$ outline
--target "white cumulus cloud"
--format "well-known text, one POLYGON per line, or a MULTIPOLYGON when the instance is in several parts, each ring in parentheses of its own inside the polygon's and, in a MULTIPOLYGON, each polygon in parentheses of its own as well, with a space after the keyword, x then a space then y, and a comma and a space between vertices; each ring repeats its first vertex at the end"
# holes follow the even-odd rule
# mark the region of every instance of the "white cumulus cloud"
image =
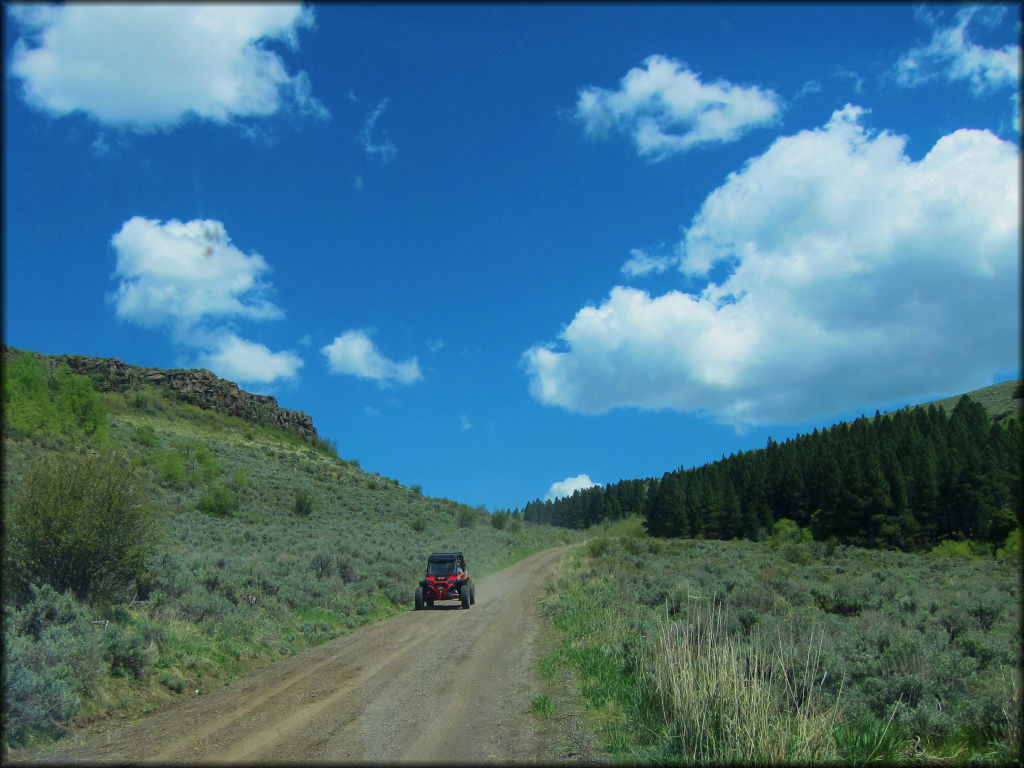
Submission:
POLYGON ((233 245, 222 222, 212 220, 194 220, 183 223, 175 219, 166 222, 134 216, 110 240, 118 258, 114 275, 120 281, 114 300, 117 313, 121 318, 152 327, 171 324, 179 341, 185 339, 205 319, 235 317, 259 320, 279 317, 284 313, 264 296, 271 288, 262 278, 269 268, 262 256, 256 253, 246 255, 233 245))
POLYGON ((940 139, 926 156, 915 163, 905 153, 906 138, 863 128, 864 111, 850 105, 836 112, 824 127, 777 139, 763 155, 752 159, 706 199, 677 246, 680 268, 689 280, 708 277, 715 266, 728 274, 695 294, 672 291, 656 298, 633 288, 615 287, 602 305, 583 307, 554 343, 536 345, 523 354, 532 394, 540 402, 580 413, 602 413, 617 407, 698 412, 736 426, 810 421, 838 411, 931 393, 956 392, 987 384, 995 372, 1016 369, 1018 348, 1019 216, 1019 150, 986 131, 959 130, 940 139))
POLYGON ((645 60, 643 66, 631 69, 622 79, 617 92, 593 86, 580 90, 575 113, 583 123, 587 134, 601 139, 615 130, 631 136, 640 155, 656 161, 705 143, 734 141, 752 127, 772 124, 781 110, 779 97, 773 91, 740 86, 721 80, 704 84, 698 75, 679 62, 660 55, 652 55, 645 60))
POLYGON ((223 223, 214 220, 170 221, 166 222, 136 216, 126 222, 110 241, 117 257, 114 278, 119 279, 117 291, 109 297, 119 318, 151 328, 168 327, 174 342, 201 349, 197 363, 230 380, 264 383, 295 376, 303 361, 291 352, 273 352, 261 344, 242 339, 227 326, 234 320, 265 320, 283 317, 282 310, 265 297, 272 287, 262 278, 269 268, 263 257, 255 253, 246 255, 232 244, 223 223))
POLYGON ((410 384, 422 378, 417 358, 412 358, 403 362, 395 362, 382 355, 364 330, 351 330, 335 338, 332 343, 323 347, 320 352, 327 358, 329 372, 354 376, 375 380, 382 384, 393 382, 404 384, 410 384))
POLYGON ((568 477, 561 481, 554 482, 550 487, 545 499, 554 501, 553 500, 564 497, 571 496, 575 491, 589 488, 599 484, 592 481, 587 474, 581 474, 573 477, 568 477))
POLYGON ((82 110, 103 124, 131 127, 141 131, 172 127, 189 114, 221 124, 240 118, 265 117, 286 108, 319 118, 327 118, 327 109, 313 96, 307 73, 290 74, 280 56, 264 46, 265 41, 280 39, 296 50, 298 30, 313 27, 313 11, 298 4, 154 4, 132 3, 92 4, 71 3, 62 5, 12 5, 8 11, 22 33, 14 44, 8 72, 22 83, 25 101, 58 117, 82 110))
POLYGON ((199 355, 199 364, 226 379, 236 381, 266 383, 282 378, 293 378, 304 363, 297 355, 287 351, 273 352, 264 345, 243 339, 232 333, 225 333, 214 349, 199 355))

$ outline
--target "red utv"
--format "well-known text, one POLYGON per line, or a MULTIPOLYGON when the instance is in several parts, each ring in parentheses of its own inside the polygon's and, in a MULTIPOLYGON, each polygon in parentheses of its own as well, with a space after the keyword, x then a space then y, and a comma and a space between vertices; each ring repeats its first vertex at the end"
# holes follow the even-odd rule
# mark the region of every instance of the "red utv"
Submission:
POLYGON ((449 553, 434 553, 429 556, 425 578, 419 582, 419 586, 415 591, 415 609, 431 608, 436 600, 460 600, 463 609, 468 609, 475 601, 475 588, 472 578, 468 572, 463 552, 451 552, 449 553))

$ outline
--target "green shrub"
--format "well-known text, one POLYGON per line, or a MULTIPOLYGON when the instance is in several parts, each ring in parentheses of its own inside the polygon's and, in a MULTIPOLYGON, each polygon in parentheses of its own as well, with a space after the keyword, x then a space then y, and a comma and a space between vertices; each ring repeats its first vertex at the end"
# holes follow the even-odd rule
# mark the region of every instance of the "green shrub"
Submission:
POLYGON ((59 737, 65 734, 68 725, 79 709, 79 700, 68 681, 72 674, 72 668, 66 663, 46 667, 41 670, 33 669, 28 659, 33 655, 30 641, 23 637, 5 636, 4 693, 4 706, 2 715, 4 746, 8 748, 18 748, 26 745, 33 736, 59 737))
POLYGON ((457 525, 461 528, 469 528, 476 524, 478 517, 478 513, 473 509, 469 507, 462 507, 459 511, 457 517, 457 525))
POLYGON ((322 550, 315 553, 312 557, 310 563, 310 567, 317 579, 324 579, 331 575, 332 567, 332 560, 329 554, 322 550))
POLYGON ((225 486, 216 486, 202 496, 199 501, 197 508, 206 515, 217 517, 230 517, 238 510, 240 503, 238 496, 235 492, 225 486))
POLYGON ((49 583, 58 591, 70 590, 78 599, 111 598, 133 580, 142 580, 146 573, 146 559, 158 537, 158 523, 140 495, 132 466, 129 462, 111 455, 94 456, 68 454, 37 460, 27 471, 7 520, 10 549, 8 556, 16 566, 8 570, 17 580, 13 586, 15 595, 24 595, 24 585, 49 583))
POLYGON ((99 693, 107 674, 99 632, 87 607, 74 600, 70 594, 60 595, 47 584, 40 587, 32 585, 29 590, 30 598, 22 609, 6 608, 4 625, 4 679, 3 728, 5 743, 8 747, 21 747, 35 736, 56 737, 64 734, 70 721, 79 711, 82 698, 99 693))
POLYGON ((1002 547, 998 548, 996 552, 996 557, 1007 560, 1020 561, 1022 550, 1022 538, 1024 538, 1024 528, 1019 526, 1008 534, 1002 547))
POLYGON ((106 431, 107 413, 91 382, 86 376, 73 375, 65 362, 52 371, 47 363, 26 352, 16 357, 4 366, 3 393, 5 422, 13 429, 28 434, 61 435, 83 434, 95 443, 104 446, 110 441, 106 431))
POLYGON ((509 513, 506 511, 496 511, 491 516, 491 524, 496 530, 503 530, 509 518, 509 513))
POLYGON ((151 425, 144 424, 136 427, 132 435, 131 439, 146 447, 156 447, 160 444, 155 431, 151 425))
POLYGON ((609 551, 610 547, 610 539, 602 534, 590 539, 587 543, 587 552, 591 557, 596 558, 601 557, 609 551))
POLYGON ((65 362, 59 366, 53 374, 55 394, 54 401, 61 423, 62 432, 70 433, 79 428, 87 435, 99 439, 102 443, 107 441, 106 430, 107 415, 99 396, 88 377, 72 374, 65 362))
POLYGON ((178 674, 167 671, 162 671, 158 679, 161 685, 176 693, 181 693, 187 688, 187 681, 178 674))
POLYGON ((186 478, 185 458, 177 452, 171 451, 160 455, 156 458, 155 466, 160 475, 164 484, 171 487, 184 487, 186 478))
POLYGON ((929 553, 932 557, 951 558, 966 558, 968 559, 976 557, 968 541, 957 541, 948 539, 940 542, 931 549, 929 553))
POLYGON ((356 581, 360 575, 353 559, 348 553, 339 553, 336 558, 336 562, 337 572, 342 581, 347 584, 356 581))
POLYGON ((130 675, 136 679, 142 679, 146 671, 156 661, 157 653, 155 646, 147 643, 142 636, 128 631, 115 624, 111 624, 106 627, 104 642, 104 657, 108 662, 111 672, 124 676, 130 675))
POLYGON ((296 492, 293 507, 293 512, 297 515, 305 517, 309 516, 314 510, 314 497, 310 492, 304 489, 298 489, 296 492))

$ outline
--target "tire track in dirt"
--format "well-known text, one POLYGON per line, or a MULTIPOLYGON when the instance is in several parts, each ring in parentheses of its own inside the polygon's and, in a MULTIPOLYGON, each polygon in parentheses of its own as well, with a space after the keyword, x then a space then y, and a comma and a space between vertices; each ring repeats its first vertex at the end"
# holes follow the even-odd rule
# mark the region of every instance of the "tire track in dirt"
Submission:
POLYGON ((104 726, 76 736, 67 745, 44 759, 53 762, 96 761, 179 763, 318 761, 329 762, 551 762, 559 735, 529 714, 530 697, 540 689, 536 674, 539 597, 545 577, 556 567, 567 547, 539 552, 477 583, 478 602, 467 612, 453 603, 438 603, 434 610, 405 612, 294 657, 257 670, 251 677, 129 724, 104 726))

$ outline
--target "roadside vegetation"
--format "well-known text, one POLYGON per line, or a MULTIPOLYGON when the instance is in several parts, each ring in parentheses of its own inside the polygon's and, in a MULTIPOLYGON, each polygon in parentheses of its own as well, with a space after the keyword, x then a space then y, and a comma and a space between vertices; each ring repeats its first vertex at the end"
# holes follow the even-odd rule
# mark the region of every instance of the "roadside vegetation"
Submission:
POLYGON ((4 366, 4 663, 3 750, 43 749, 77 725, 152 711, 183 697, 199 695, 243 675, 249 668, 301 652, 374 620, 411 608, 413 591, 430 551, 465 550, 478 579, 538 550, 579 539, 578 533, 524 522, 519 514, 500 513, 432 497, 338 457, 330 443, 311 444, 296 435, 183 403, 157 389, 111 393, 98 393, 90 380, 25 353, 4 366))
POLYGON ((543 608, 556 630, 556 646, 538 665, 548 689, 538 692, 531 709, 539 715, 556 718, 574 705, 563 697, 562 677, 571 675, 605 748, 618 763, 802 763, 937 762, 1009 764, 1021 755, 1021 580, 1019 543, 994 555, 978 555, 969 547, 941 546, 927 554, 880 551, 816 542, 792 521, 780 520, 764 542, 650 538, 636 517, 591 528, 587 546, 577 549, 547 588, 543 608))

